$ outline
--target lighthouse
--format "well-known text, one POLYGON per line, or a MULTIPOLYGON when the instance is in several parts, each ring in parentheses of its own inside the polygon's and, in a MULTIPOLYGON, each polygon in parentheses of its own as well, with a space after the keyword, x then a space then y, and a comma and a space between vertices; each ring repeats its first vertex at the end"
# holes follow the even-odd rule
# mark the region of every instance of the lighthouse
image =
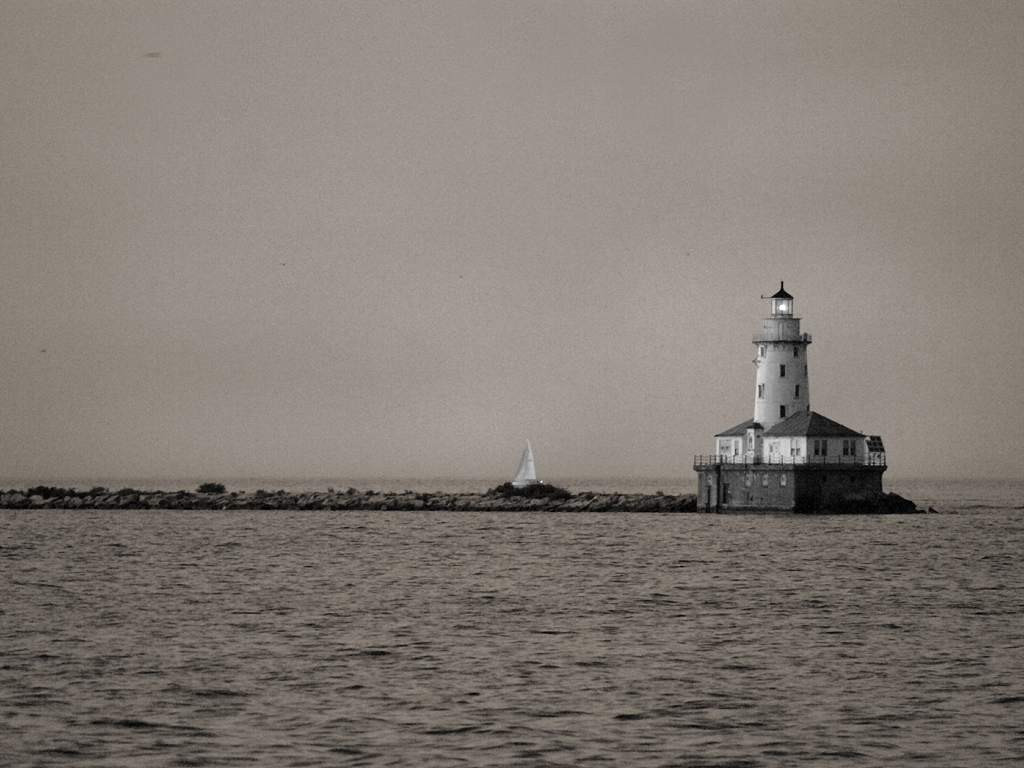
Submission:
POLYGON ((838 511, 867 511, 882 498, 882 475, 886 468, 886 457, 881 437, 863 434, 810 410, 808 353, 811 335, 801 332, 800 319, 794 316, 794 298, 781 282, 779 291, 768 297, 768 316, 764 318, 761 332, 754 335, 756 375, 756 387, 753 417, 716 435, 713 454, 694 457, 694 468, 698 475, 698 504, 711 512, 735 509, 789 510, 799 512, 838 511))
POLYGON ((754 419, 764 430, 798 413, 810 411, 807 353, 807 348, 811 342, 811 335, 800 332, 800 319, 794 316, 794 297, 786 292, 782 282, 779 291, 770 297, 770 315, 764 319, 762 332, 755 335, 753 341, 757 349, 755 361, 757 368, 754 419))

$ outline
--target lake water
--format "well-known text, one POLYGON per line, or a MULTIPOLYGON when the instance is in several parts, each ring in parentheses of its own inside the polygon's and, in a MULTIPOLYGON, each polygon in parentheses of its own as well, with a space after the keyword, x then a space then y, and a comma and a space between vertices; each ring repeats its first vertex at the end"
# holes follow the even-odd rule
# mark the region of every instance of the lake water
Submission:
POLYGON ((886 486, 940 512, 931 516, 860 516, 435 513, 0 511, 0 764, 14 766, 892 766, 1024 765, 1024 484, 907 481, 886 486))

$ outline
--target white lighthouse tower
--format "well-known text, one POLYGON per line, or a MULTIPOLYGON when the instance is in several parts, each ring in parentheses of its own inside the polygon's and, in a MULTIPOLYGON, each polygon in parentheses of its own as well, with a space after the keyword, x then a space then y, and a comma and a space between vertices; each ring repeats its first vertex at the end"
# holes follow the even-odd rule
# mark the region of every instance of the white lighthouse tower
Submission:
POLYGON ((800 319, 793 316, 794 297, 784 290, 784 282, 777 293, 770 297, 770 315, 763 321, 763 331, 752 338, 757 348, 755 363, 757 367, 754 421, 764 431, 798 413, 810 411, 807 347, 811 342, 811 335, 800 332, 800 319))

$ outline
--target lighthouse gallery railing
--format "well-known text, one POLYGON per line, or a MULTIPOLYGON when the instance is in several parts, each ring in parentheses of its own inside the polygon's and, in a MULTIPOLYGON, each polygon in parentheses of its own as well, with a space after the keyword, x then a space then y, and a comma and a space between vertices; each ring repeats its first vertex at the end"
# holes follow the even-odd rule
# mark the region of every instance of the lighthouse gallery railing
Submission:
POLYGON ((694 457, 694 469, 711 465, 756 466, 765 465, 818 465, 841 466, 886 466, 886 455, 882 453, 869 453, 865 455, 849 456, 793 456, 771 455, 761 458, 749 458, 745 456, 725 455, 700 455, 694 457))

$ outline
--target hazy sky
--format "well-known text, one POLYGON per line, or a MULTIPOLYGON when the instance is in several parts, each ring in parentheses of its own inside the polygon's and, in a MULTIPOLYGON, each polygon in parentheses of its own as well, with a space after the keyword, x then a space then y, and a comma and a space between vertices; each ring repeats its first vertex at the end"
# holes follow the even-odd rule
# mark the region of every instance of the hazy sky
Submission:
POLYGON ((861 432, 883 435, 893 476, 1024 476, 1024 310, 1024 2, 1006 1, 695 2, 57 2, 4 0, 0 7, 0 272, 0 477, 512 477, 526 438, 533 442, 541 478, 692 476, 692 455, 712 451, 713 435, 754 415, 753 338, 782 279, 814 341, 809 350, 811 408, 861 432))

